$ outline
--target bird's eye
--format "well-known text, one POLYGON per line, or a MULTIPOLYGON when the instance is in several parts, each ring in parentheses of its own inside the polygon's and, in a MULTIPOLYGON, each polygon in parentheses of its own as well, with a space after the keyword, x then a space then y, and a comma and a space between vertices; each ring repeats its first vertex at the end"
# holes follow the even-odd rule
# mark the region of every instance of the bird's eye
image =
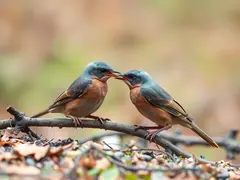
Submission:
POLYGON ((130 79, 134 79, 134 75, 130 74, 128 76, 130 79))
POLYGON ((103 73, 107 71, 106 69, 102 68, 99 70, 103 73))

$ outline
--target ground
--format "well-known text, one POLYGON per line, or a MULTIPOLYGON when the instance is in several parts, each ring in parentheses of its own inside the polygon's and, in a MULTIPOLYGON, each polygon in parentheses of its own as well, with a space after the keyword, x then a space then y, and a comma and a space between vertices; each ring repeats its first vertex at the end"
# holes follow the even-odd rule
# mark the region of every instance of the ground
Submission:
POLYGON ((239 168, 232 167, 231 163, 223 161, 216 162, 216 164, 212 165, 199 162, 194 156, 190 158, 184 158, 175 156, 164 151, 159 148, 151 149, 142 148, 143 145, 137 139, 126 136, 116 136, 115 142, 119 142, 119 144, 113 143, 107 143, 107 137, 100 135, 99 138, 76 140, 70 138, 61 140, 53 139, 45 139, 34 141, 30 140, 27 135, 22 133, 15 135, 10 127, 2 132, 0 144, 1 148, 0 161, 1 159, 0 168, 1 177, 7 179, 13 176, 15 180, 27 176, 31 179, 120 179, 125 179, 129 180, 142 179, 191 179, 224 179, 228 178, 233 179, 240 179, 240 173, 239 168))

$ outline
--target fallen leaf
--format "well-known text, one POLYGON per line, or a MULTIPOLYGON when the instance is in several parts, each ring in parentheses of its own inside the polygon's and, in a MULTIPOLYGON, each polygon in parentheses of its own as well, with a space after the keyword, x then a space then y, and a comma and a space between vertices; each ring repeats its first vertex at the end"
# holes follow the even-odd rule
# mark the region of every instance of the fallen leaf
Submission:
POLYGON ((17 159, 18 157, 14 154, 10 152, 6 152, 1 154, 0 155, 0 161, 9 161, 13 159, 17 159))
POLYGON ((66 145, 62 146, 62 149, 65 150, 69 149, 69 148, 73 147, 74 143, 73 142, 66 145))
POLYGON ((108 160, 107 158, 101 158, 101 159, 96 161, 96 165, 95 168, 102 170, 104 170, 108 168, 111 164, 108 160))
POLYGON ((66 154, 67 157, 74 158, 82 152, 79 150, 75 150, 77 151, 68 151, 66 154))
POLYGON ((139 178, 135 175, 137 174, 131 173, 126 173, 128 174, 124 174, 124 179, 127 180, 138 180, 139 178))
POLYGON ((38 175, 40 174, 40 170, 37 168, 32 166, 28 166, 22 165, 21 166, 17 165, 0 165, 0 167, 5 173, 9 174, 13 175, 11 174, 24 175, 38 175))
POLYGON ((93 158, 89 157, 84 157, 80 160, 80 164, 84 167, 88 169, 89 169, 93 168, 96 164, 96 162, 93 158))
POLYGON ((0 138, 4 141, 7 141, 12 138, 14 138, 19 139, 25 135, 25 134, 21 132, 20 131, 17 135, 15 130, 14 129, 14 128, 9 127, 5 129, 4 132, 3 136, 0 138))
POLYGON ((34 159, 38 161, 47 155, 47 154, 49 150, 49 146, 44 146, 44 147, 33 145, 35 144, 20 144, 14 147, 14 151, 18 154, 25 157, 30 155, 34 157, 34 159))
POLYGON ((0 140, 0 147, 3 146, 15 146, 15 143, 11 142, 10 140, 6 141, 3 141, 1 138, 0 140))
POLYGON ((100 172, 101 170, 96 168, 92 168, 92 169, 88 171, 88 175, 91 176, 97 176, 100 172))
POLYGON ((109 179, 113 180, 117 179, 117 178, 119 175, 119 171, 116 166, 113 166, 113 167, 106 170, 101 173, 99 177, 99 180, 104 180, 109 179))
POLYGON ((72 158, 65 157, 62 161, 61 163, 61 167, 64 171, 68 172, 66 171, 70 171, 68 170, 74 167, 74 163, 72 158))
POLYGON ((47 155, 50 157, 54 156, 58 156, 64 152, 62 151, 64 151, 62 147, 51 147, 48 152, 47 155))

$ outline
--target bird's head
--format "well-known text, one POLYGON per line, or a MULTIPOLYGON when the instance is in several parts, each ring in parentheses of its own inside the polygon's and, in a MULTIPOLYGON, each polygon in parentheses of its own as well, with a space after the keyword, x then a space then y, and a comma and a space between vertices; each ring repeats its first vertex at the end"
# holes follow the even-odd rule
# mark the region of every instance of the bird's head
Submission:
POLYGON ((93 62, 89 63, 84 71, 84 73, 89 75, 92 76, 92 77, 102 81, 106 81, 111 77, 117 77, 121 74, 117 71, 113 70, 110 66, 105 63, 100 61, 95 61, 97 62, 93 62))
POLYGON ((128 85, 130 89, 132 89, 136 87, 139 87, 145 83, 146 83, 152 80, 151 76, 146 72, 141 70, 131 70, 121 75, 117 75, 119 76, 115 78, 123 81, 128 85))

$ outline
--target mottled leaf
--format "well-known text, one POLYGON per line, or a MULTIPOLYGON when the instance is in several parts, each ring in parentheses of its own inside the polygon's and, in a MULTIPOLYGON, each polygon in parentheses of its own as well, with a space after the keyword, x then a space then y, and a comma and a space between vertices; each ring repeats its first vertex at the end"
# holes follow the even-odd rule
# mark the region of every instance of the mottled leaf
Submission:
POLYGON ((119 171, 116 166, 114 166, 102 172, 99 177, 100 180, 113 180, 117 179, 117 178, 119 175, 119 171))

